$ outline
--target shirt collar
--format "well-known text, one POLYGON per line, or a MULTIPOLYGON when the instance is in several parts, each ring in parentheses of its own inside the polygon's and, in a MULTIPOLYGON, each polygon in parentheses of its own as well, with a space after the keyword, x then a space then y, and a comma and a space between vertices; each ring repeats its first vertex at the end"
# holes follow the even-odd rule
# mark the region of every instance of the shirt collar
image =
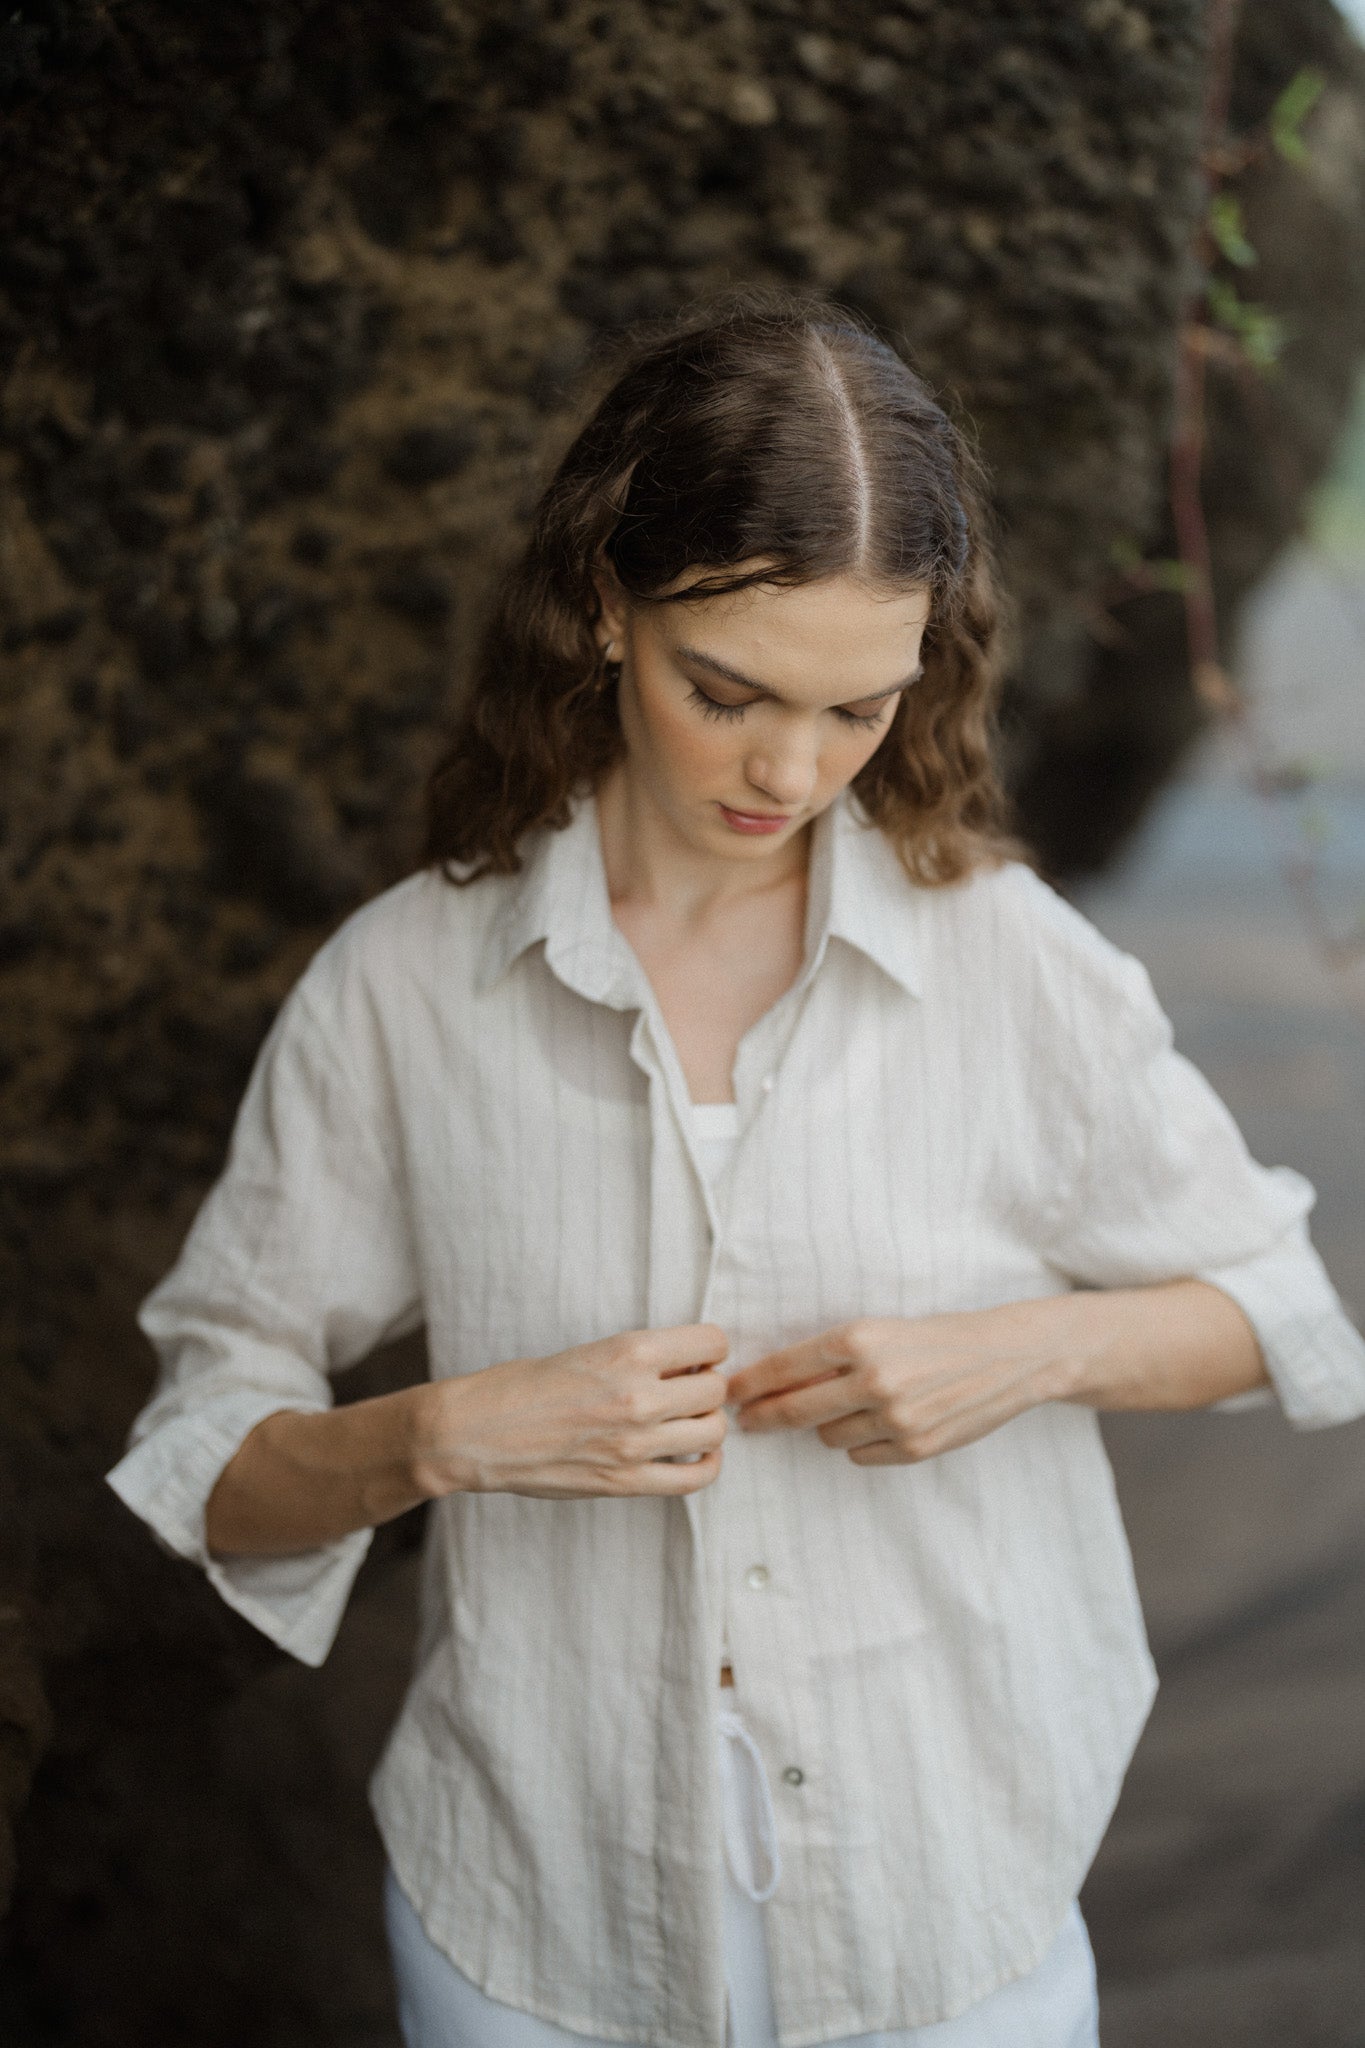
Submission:
POLYGON ((919 931, 923 891, 911 881, 891 841, 870 819, 853 792, 844 791, 817 820, 812 840, 806 940, 808 971, 816 969, 830 938, 836 938, 862 953, 907 993, 916 997, 923 995, 923 948, 919 931))
POLYGON ((569 824, 561 829, 542 828, 526 849, 523 868, 489 925, 482 950, 476 983, 481 993, 491 988, 527 949, 544 940, 547 962, 563 982, 587 998, 621 1010, 643 1005, 646 982, 632 949, 612 918, 598 830, 596 803, 590 794, 574 804, 569 824))
MULTIPOLYGON (((612 918, 593 796, 575 803, 569 824, 561 829, 542 829, 527 849, 524 866, 489 925, 482 948, 477 983, 480 992, 488 991, 527 949, 544 941, 547 963, 562 981, 587 998, 621 1010, 643 1005, 648 989, 636 956, 612 918)), ((832 938, 856 948, 912 996, 923 994, 922 954, 918 939, 918 895, 888 838, 869 821, 852 793, 845 791, 818 817, 813 828, 802 984, 817 973, 832 938)))

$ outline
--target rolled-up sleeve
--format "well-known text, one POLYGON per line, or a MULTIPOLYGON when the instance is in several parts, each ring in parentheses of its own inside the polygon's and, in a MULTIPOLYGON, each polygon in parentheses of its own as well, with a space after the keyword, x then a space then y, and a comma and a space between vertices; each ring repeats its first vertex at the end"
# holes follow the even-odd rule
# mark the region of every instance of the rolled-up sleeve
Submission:
POLYGON ((335 1025, 322 1023, 305 978, 286 1001, 261 1049, 234 1127, 227 1163, 194 1221, 175 1266, 145 1299, 136 1318, 156 1350, 160 1370, 152 1395, 131 1426, 126 1454, 106 1476, 109 1484, 169 1551, 200 1564, 221 1596, 283 1649, 314 1666, 326 1657, 373 1532, 367 1528, 304 1552, 278 1556, 210 1556, 205 1542, 205 1508, 218 1477, 256 1423, 275 1411, 320 1411, 332 1405, 331 1376, 386 1340, 417 1327, 422 1320, 408 1213, 380 1087, 368 1088, 346 1062, 335 1025))
POLYGON ((1173 1045, 1172 1028, 1139 961, 1103 944, 1087 964, 1102 969, 1068 1019, 1080 1094, 1072 1100, 1080 1129, 1078 1166, 1049 1255, 1065 1274, 1084 1285, 1135 1286, 1183 1277, 1198 1278, 1220 1287, 1242 1308, 1256 1335, 1273 1389, 1215 1404, 1232 1409, 1277 1397, 1286 1417, 1300 1429, 1324 1426, 1365 1415, 1365 1347, 1311 1242, 1306 1221, 1317 1196, 1310 1182, 1292 1167, 1266 1167, 1253 1160, 1229 1111, 1204 1076, 1173 1045))

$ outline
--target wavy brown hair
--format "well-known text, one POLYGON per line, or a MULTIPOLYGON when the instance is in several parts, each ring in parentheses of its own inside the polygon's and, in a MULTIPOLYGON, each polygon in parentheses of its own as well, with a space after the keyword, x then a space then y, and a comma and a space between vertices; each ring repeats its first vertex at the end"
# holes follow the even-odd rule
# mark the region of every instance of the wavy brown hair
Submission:
POLYGON ((886 736, 851 785, 873 821, 891 838, 913 880, 940 885, 1022 849, 1010 838, 992 744, 998 681, 998 610, 982 475, 970 446, 921 378, 852 314, 823 300, 747 293, 672 323, 629 334, 616 355, 611 383, 542 492, 525 547, 506 572, 478 647, 472 682, 448 748, 429 776, 424 862, 462 865, 453 882, 518 870, 522 837, 535 826, 563 827, 575 797, 592 789, 624 750, 614 688, 605 688, 594 569, 607 562, 632 603, 682 602, 760 584, 790 586, 850 573, 874 588, 924 588, 931 598, 919 681, 902 696, 886 736))

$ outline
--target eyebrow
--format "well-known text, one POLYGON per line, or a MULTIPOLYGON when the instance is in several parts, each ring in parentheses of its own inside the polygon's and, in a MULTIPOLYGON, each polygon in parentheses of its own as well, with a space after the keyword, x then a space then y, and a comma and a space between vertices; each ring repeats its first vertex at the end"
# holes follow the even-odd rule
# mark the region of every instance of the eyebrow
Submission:
MULTIPOLYGON (((776 691, 737 670, 715 657, 686 646, 679 646, 675 651, 676 657, 691 662, 765 698, 780 702, 784 701, 776 691)), ((905 690, 923 675, 923 666, 920 662, 913 671, 899 682, 880 692, 868 692, 847 701, 857 703, 882 701, 905 690)))

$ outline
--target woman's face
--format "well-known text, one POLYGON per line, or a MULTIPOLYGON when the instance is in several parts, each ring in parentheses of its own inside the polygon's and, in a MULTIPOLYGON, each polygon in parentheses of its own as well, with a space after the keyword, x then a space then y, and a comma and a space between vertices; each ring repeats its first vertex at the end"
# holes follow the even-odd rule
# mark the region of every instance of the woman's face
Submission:
POLYGON ((621 660, 620 715, 626 747, 625 773, 642 797, 697 851, 751 860, 770 854, 808 825, 859 772, 889 731, 901 691, 915 684, 930 600, 922 588, 875 592, 851 577, 841 576, 794 588, 758 585, 727 596, 632 606, 611 583, 600 582, 599 642, 621 660))

